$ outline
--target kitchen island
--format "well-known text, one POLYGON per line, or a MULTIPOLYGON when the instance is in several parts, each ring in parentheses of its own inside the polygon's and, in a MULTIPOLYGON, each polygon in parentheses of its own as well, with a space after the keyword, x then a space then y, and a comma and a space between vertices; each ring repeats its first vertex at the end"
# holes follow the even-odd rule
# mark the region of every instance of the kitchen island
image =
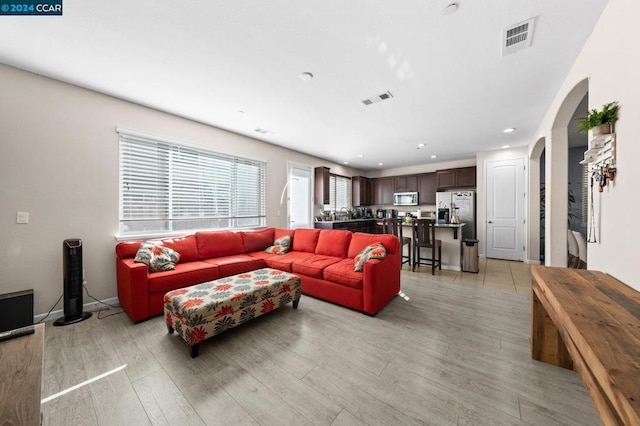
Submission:
MULTIPOLYGON (((441 240, 442 254, 442 269, 461 271, 462 267, 461 258, 462 260, 462 234, 461 229, 467 224, 463 223, 458 224, 440 223, 435 223, 435 239, 441 240)), ((413 226, 410 224, 403 224, 403 235, 413 239, 413 226)), ((424 248, 422 252, 424 258, 425 253, 424 248)))
MULTIPOLYGON (((466 224, 435 223, 435 238, 441 240, 442 248, 442 268, 451 270, 460 271, 462 266, 461 262, 462 252, 462 234, 461 230, 466 224)), ((381 219, 346 219, 348 220, 320 221, 315 222, 315 228, 322 229, 339 229, 348 230, 354 232, 381 233, 383 223, 381 219)), ((412 224, 403 224, 403 236, 413 238, 412 224)), ((409 247, 403 246, 404 256, 408 255, 409 247)))
POLYGON ((336 229, 347 230, 354 232, 376 233, 376 220, 371 218, 367 219, 350 219, 330 221, 319 221, 315 222, 314 227, 318 229, 336 229))

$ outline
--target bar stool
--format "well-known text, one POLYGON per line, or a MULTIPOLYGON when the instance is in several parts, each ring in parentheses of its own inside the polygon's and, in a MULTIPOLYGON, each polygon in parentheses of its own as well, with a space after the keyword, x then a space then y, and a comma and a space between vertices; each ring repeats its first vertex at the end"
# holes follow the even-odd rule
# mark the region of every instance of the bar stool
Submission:
POLYGON ((429 219, 417 219, 414 221, 413 232, 413 245, 414 249, 413 258, 413 270, 415 273, 415 268, 421 264, 432 266, 432 275, 434 275, 436 265, 441 271, 441 240, 435 240, 435 220, 429 219), (431 249, 431 258, 421 257, 420 248, 431 249), (436 250, 438 255, 436 259, 436 250))
POLYGON ((399 219, 395 218, 384 218, 383 221, 383 233, 395 235, 399 238, 401 245, 401 251, 402 255, 401 260, 401 265, 405 263, 411 265, 411 256, 412 252, 411 239, 412 238, 403 236, 403 228, 401 224, 399 219), (408 245, 408 254, 406 257, 404 254, 404 246, 408 245))

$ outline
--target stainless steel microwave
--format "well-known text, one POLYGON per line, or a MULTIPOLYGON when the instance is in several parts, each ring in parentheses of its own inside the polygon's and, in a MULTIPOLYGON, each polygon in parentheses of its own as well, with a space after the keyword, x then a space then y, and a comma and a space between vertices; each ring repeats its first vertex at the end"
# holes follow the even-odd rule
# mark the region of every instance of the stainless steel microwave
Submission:
POLYGON ((418 192, 402 192, 400 193, 394 193, 394 205, 399 206, 413 206, 418 205, 418 192))

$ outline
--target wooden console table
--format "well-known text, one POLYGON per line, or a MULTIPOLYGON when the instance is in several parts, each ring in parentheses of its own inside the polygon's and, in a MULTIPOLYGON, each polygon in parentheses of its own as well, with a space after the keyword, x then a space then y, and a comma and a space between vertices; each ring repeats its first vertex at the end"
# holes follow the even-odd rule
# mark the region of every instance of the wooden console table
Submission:
POLYGON ((19 425, 40 425, 41 417, 41 394, 44 342, 44 324, 37 324, 35 328, 35 333, 0 342, 0 424, 19 425))
POLYGON ((539 266, 532 266, 532 298, 533 302, 531 352, 534 359, 562 367, 575 369, 582 377, 603 423, 607 425, 640 425, 640 293, 602 272, 539 266))

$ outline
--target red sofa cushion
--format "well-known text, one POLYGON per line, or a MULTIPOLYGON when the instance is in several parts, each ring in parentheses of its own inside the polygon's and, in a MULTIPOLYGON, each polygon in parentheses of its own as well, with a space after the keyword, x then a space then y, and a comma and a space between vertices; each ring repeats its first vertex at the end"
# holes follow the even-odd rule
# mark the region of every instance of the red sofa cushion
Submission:
POLYGON ((204 231, 196 233, 197 244, 199 259, 207 259, 211 258, 238 254, 242 254, 244 250, 241 234, 230 231, 204 231))
POLYGON ((273 245, 275 232, 274 228, 268 228, 263 230, 251 231, 246 231, 240 232, 242 239, 245 253, 256 252, 261 251, 272 245, 273 245))
POLYGON ((379 234, 357 233, 353 233, 348 250, 348 258, 354 258, 365 248, 371 244, 378 242, 382 243, 387 251, 387 252, 392 254, 398 252, 399 248, 399 238, 390 234, 379 234))
POLYGON ((183 263, 176 264, 175 270, 148 273, 148 282, 149 292, 166 292, 173 289, 185 287, 204 282, 214 280, 220 277, 217 266, 198 261, 183 263))
POLYGON ((264 259, 254 257, 244 254, 240 254, 238 255, 225 256, 209 259, 205 259, 204 262, 217 266, 220 277, 225 277, 263 268, 266 266, 264 259))
POLYGON ((133 241, 131 242, 121 242, 116 245, 116 253, 117 257, 121 259, 130 258, 134 258, 136 254, 142 243, 141 241, 133 241))
POLYGON ((290 229, 276 228, 274 232, 274 241, 288 235, 292 237, 292 241, 296 230, 290 229))
MULTIPOLYGON (((180 257, 179 262, 184 263, 198 260, 198 255, 195 235, 190 235, 184 237, 164 239, 160 240, 149 240, 150 243, 159 244, 174 250, 179 253, 180 257)), ((116 245, 116 251, 117 257, 122 259, 127 258, 134 258, 143 241, 133 241, 131 242, 121 242, 116 245)))
POLYGON ((197 248, 196 239, 194 235, 189 235, 189 236, 177 238, 167 239, 163 239, 159 242, 164 246, 172 249, 179 253, 180 257, 179 262, 182 263, 194 261, 198 261, 198 252, 197 248))
POLYGON ((256 258, 264 259, 269 258, 274 256, 278 256, 278 255, 271 253, 270 253, 263 251, 256 251, 258 252, 252 252, 247 254, 250 256, 256 258))
POLYGON ((342 259, 337 257, 320 255, 311 255, 294 261, 292 265, 292 273, 298 273, 317 278, 323 278, 323 270, 328 266, 341 261, 342 259))
POLYGON ((331 265, 324 269, 323 273, 323 277, 325 280, 362 290, 364 274, 361 272, 354 272, 354 263, 353 259, 348 258, 342 260, 339 262, 331 265))
POLYGON ((319 255, 332 256, 340 258, 346 258, 348 251, 350 241, 352 236, 352 232, 345 230, 324 230, 320 233, 315 250, 315 253, 319 255))
POLYGON ((292 251, 314 253, 318 240, 320 233, 320 229, 310 229, 302 228, 300 229, 296 229, 293 240, 292 251))
POLYGON ((312 254, 301 252, 289 252, 283 255, 273 255, 264 259, 268 267, 281 270, 287 272, 292 272, 292 265, 294 261, 310 256, 312 254))

